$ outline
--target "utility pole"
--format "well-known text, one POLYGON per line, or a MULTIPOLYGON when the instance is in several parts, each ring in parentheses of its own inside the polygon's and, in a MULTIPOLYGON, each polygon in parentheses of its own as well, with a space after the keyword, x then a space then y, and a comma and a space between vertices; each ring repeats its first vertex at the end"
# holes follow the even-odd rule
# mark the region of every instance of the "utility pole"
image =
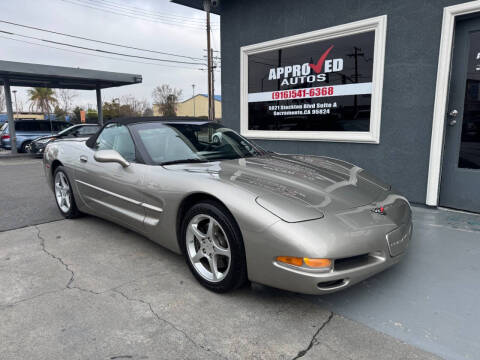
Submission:
POLYGON ((212 59, 210 35, 210 20, 211 0, 204 0, 203 3, 204 10, 206 11, 206 20, 207 42, 207 56, 208 90, 208 119, 213 122, 214 118, 212 116, 213 112, 212 111, 212 100, 213 96, 212 91, 212 59))
MULTIPOLYGON (((360 56, 364 56, 364 53, 360 52, 363 51, 359 48, 355 46, 354 49, 354 53, 351 54, 347 54, 348 57, 354 57, 355 70, 354 79, 355 83, 358 83, 359 76, 358 69, 358 57, 360 56)), ((354 95, 354 107, 355 113, 356 113, 358 109, 358 102, 357 95, 354 95)))
POLYGON ((195 84, 192 84, 192 91, 193 107, 193 116, 196 117, 195 100, 195 84))
POLYGON ((212 106, 212 120, 215 121, 215 93, 214 76, 214 72, 216 67, 217 66, 213 65, 213 49, 210 49, 210 56, 212 63, 211 75, 212 91, 211 108, 212 106))

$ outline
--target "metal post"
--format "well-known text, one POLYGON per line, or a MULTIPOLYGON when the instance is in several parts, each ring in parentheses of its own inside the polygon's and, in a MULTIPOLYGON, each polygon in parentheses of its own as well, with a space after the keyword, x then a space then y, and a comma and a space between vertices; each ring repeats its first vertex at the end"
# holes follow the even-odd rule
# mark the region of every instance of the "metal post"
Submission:
POLYGON ((97 86, 96 90, 97 104, 98 122, 99 125, 103 126, 103 116, 102 103, 101 92, 101 88, 97 86))
POLYGON ((210 32, 210 16, 211 4, 210 0, 204 0, 203 6, 206 13, 206 20, 207 42, 207 59, 208 65, 207 63, 208 85, 208 119, 212 121, 212 106, 212 83, 211 79, 212 65, 211 51, 210 32))
POLYGON ((8 78, 4 78, 4 82, 5 98, 6 105, 8 118, 10 141, 11 147, 11 151, 12 155, 17 153, 16 140, 15 126, 13 112, 11 96, 10 85, 9 80, 8 78))
POLYGON ((192 89, 193 89, 192 93, 193 105, 193 116, 196 117, 195 100, 195 84, 192 84, 192 89))
POLYGON ((15 113, 17 116, 18 118, 18 109, 17 98, 16 96, 17 90, 12 90, 13 95, 14 93, 15 109, 15 113))
POLYGON ((215 67, 213 64, 213 49, 210 49, 211 53, 211 63, 212 61, 211 74, 212 92, 211 106, 212 108, 212 120, 215 121, 215 94, 214 75, 215 67))

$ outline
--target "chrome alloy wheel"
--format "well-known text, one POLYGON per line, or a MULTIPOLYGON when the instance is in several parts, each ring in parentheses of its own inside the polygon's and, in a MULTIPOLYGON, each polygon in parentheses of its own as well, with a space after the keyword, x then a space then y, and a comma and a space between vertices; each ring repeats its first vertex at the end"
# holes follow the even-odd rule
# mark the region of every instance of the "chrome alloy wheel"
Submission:
POLYGON ((220 282, 227 276, 231 263, 231 252, 229 242, 225 232, 220 224, 211 216, 204 214, 198 214, 192 218, 188 225, 186 233, 186 246, 189 258, 194 267, 199 275, 211 282, 220 282))
POLYGON ((58 205, 62 212, 68 213, 71 207, 71 190, 67 179, 65 174, 61 171, 56 173, 54 185, 55 183, 55 194, 58 205))

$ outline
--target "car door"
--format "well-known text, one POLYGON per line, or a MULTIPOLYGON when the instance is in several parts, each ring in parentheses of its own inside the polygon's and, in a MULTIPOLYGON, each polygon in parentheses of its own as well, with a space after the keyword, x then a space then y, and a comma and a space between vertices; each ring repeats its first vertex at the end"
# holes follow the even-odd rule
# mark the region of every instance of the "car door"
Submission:
POLYGON ((450 81, 449 106, 447 115, 440 196, 440 206, 476 212, 480 212, 480 194, 478 190, 480 182, 480 17, 469 17, 456 22, 453 56, 453 62, 450 81))
POLYGON ((128 128, 124 125, 114 124, 109 124, 102 131, 96 139, 93 149, 84 146, 79 155, 78 164, 75 171, 75 181, 81 200, 95 214, 139 231, 143 230, 143 222, 145 215, 145 210, 142 204, 142 194, 141 189, 143 181, 143 169, 145 165, 137 163, 136 149, 128 128), (94 158, 95 152, 101 150, 117 150, 131 165, 124 167, 117 163, 105 163, 97 162, 94 158))

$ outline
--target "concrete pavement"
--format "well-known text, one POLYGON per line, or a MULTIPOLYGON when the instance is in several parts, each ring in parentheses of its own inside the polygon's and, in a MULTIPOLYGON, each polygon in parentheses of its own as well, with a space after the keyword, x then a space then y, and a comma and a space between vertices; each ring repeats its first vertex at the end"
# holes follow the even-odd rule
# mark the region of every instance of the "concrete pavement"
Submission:
POLYGON ((84 217, 76 220, 64 220, 0 233, 0 353, 2 359, 187 359, 295 359, 436 359, 436 357, 359 323, 350 320, 295 294, 255 285, 222 296, 207 291, 195 281, 181 257, 125 229, 93 217, 84 217))
POLYGON ((407 256, 400 264, 347 290, 326 296, 302 296, 257 285, 224 295, 212 294, 199 286, 188 271, 182 258, 120 227, 92 217, 62 221, 51 192, 45 182, 40 159, 7 159, 1 158, 0 167, 0 359, 37 358, 41 359, 86 358, 216 358, 262 358, 369 359, 430 359, 434 356, 402 343, 407 343, 447 359, 476 359, 479 353, 480 311, 476 303, 480 296, 479 263, 477 259, 480 252, 480 215, 414 207, 414 236, 407 256))
POLYGON ((55 204, 52 200, 52 193, 45 181, 41 159, 25 157, 18 158, 0 157, 0 210, 1 216, 0 227, 0 231, 57 220, 62 218, 55 204))
POLYGON ((464 213, 440 209, 430 209, 413 207, 414 232, 407 256, 403 261, 394 267, 344 291, 320 297, 302 297, 307 300, 414 345, 448 359, 480 359, 480 308, 478 304, 480 297, 480 263, 478 259, 480 252, 480 215, 464 213))

